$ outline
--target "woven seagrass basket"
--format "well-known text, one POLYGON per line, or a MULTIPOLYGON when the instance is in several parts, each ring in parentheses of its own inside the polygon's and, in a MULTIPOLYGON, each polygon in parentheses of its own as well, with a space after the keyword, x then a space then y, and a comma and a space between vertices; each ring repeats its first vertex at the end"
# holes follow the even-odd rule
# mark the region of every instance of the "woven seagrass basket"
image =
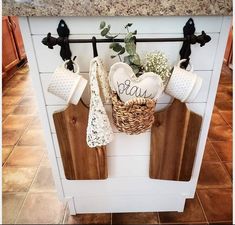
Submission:
POLYGON ((128 134, 138 134, 150 129, 154 121, 154 115, 156 103, 156 101, 152 99, 144 98, 138 98, 130 100, 126 102, 121 101, 116 93, 112 93, 112 105, 113 103, 112 112, 113 120, 115 125, 120 132, 124 132, 128 134))

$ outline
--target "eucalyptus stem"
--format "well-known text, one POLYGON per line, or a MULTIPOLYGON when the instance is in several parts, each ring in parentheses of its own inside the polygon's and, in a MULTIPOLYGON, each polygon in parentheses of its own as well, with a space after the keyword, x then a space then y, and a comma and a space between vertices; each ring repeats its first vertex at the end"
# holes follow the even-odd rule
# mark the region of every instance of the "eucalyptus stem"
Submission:
POLYGON ((133 23, 127 23, 125 27, 126 31, 126 35, 124 39, 124 45, 123 45, 119 43, 115 42, 115 38, 120 35, 120 33, 116 35, 112 35, 110 31, 111 25, 107 25, 103 20, 100 24, 101 35, 107 38, 108 39, 112 39, 112 43, 108 47, 113 50, 116 54, 112 55, 111 56, 112 59, 118 56, 119 60, 122 62, 121 54, 127 53, 127 56, 124 56, 124 63, 128 64, 132 69, 136 75, 140 72, 141 62, 140 58, 136 51, 136 45, 134 42, 135 35, 137 34, 137 30, 133 31, 135 32, 130 32, 129 27, 131 27, 133 23))

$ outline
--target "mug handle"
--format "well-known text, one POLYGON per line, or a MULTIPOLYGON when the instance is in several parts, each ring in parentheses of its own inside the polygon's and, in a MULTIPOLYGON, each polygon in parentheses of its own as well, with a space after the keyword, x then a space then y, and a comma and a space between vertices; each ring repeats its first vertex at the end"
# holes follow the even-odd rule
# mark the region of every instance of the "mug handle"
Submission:
MULTIPOLYGON (((78 74, 79 74, 80 71, 78 63, 77 64, 74 60, 73 62, 75 66, 76 71, 73 73, 78 74)), ((66 63, 70 61, 68 60, 66 60, 62 65, 63 68, 68 69, 66 67, 66 63)))
MULTIPOLYGON (((187 59, 183 59, 179 61, 177 65, 177 67, 180 67, 181 63, 185 62, 186 60, 187 62, 187 59)), ((193 66, 190 64, 190 61, 189 64, 191 68, 189 72, 193 72, 194 70, 193 66)))

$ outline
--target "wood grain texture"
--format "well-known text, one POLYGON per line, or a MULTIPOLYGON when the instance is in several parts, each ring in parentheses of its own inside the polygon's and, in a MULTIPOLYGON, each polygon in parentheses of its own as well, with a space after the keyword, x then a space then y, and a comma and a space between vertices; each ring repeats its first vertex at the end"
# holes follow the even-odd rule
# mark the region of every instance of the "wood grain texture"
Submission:
POLYGON ((9 19, 12 25, 12 30, 14 38, 18 53, 20 60, 24 59, 25 57, 26 59, 26 54, 23 41, 19 24, 19 20, 17 16, 10 16, 9 19))
POLYGON ((108 175, 107 172, 106 146, 99 147, 95 148, 91 148, 87 146, 86 139, 86 131, 88 120, 88 108, 79 101, 78 105, 74 105, 70 104, 64 111, 54 113, 53 116, 56 131, 62 159, 65 175, 66 178, 70 180, 79 180, 102 179, 106 179, 108 175))
POLYGON ((188 110, 186 105, 178 100, 174 100, 172 104, 166 110, 156 113, 155 114, 155 121, 152 127, 151 132, 150 169, 150 178, 157 179, 173 180, 182 181, 189 181, 191 177, 194 160, 195 156, 200 129, 201 125, 202 117, 188 110))
POLYGON ((2 46, 2 66, 4 71, 6 72, 12 68, 20 62, 13 34, 12 30, 12 26, 9 20, 9 17, 5 16, 3 17, 2 18, 2 41, 3 39, 2 46))

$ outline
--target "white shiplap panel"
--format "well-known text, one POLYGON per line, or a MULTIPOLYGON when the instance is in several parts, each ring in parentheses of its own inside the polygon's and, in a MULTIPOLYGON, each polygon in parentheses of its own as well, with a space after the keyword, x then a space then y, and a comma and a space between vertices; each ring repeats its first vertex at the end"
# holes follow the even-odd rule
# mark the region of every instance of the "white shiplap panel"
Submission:
MULTIPOLYGON (((215 53, 217 44, 218 42, 219 34, 215 33, 208 34, 211 36, 211 41, 201 48, 199 44, 191 45, 191 51, 190 62, 193 66, 194 70, 212 70, 213 66, 215 53)), ((153 42, 149 43, 145 42, 140 42, 142 43, 137 43, 137 51, 143 60, 147 53, 155 51, 162 51, 167 57, 171 66, 177 64, 180 58, 179 52, 182 46, 182 42, 170 42, 172 43, 166 42, 153 42)), ((145 35, 140 35, 140 37, 150 37, 154 38, 163 37, 181 37, 180 35, 174 34, 147 34, 145 35)))
MULTIPOLYGON (((122 157, 117 156, 107 157, 108 169, 108 176, 111 177, 148 177, 149 175, 149 165, 150 157, 148 156, 120 156, 122 157)), ((135 149, 132 150, 135 151, 135 149)))
MULTIPOLYGON (((107 157, 108 171, 108 176, 109 178, 128 177, 149 177, 149 156, 109 156, 111 157, 107 157)), ((64 169, 63 168, 62 160, 61 158, 57 158, 58 165, 60 170, 60 175, 62 179, 65 179, 64 169)))
MULTIPOLYGON (((44 73, 53 72, 58 65, 63 62, 59 53, 60 49, 57 45, 53 50, 42 44, 41 41, 44 36, 40 35, 34 35, 33 39, 36 51, 37 59, 38 61, 39 71, 44 73)), ((212 39, 211 41, 201 48, 198 44, 192 46, 191 62, 195 70, 212 70, 213 67, 214 57, 218 40, 218 33, 211 33, 210 35, 212 39)), ((169 62, 172 66, 179 61, 179 52, 183 42, 160 42, 158 43, 137 43, 137 50, 141 57, 144 58, 146 52, 159 51, 157 50, 164 52, 168 58, 169 62)), ((88 43, 77 43, 70 45, 72 54, 77 56, 78 63, 79 63, 81 72, 89 72, 89 63, 93 56, 92 44, 88 43)), ((97 45, 98 53, 100 57, 104 62, 108 70, 113 63, 118 61, 118 59, 111 59, 110 57, 113 53, 109 47, 107 43, 101 43, 97 45)), ((177 34, 140 34, 139 37, 181 37, 181 35, 177 34)), ((71 35, 71 38, 90 38, 92 35, 71 35)))
POLYGON ((107 149, 107 155, 110 156, 137 156, 149 156, 150 154, 150 132, 146 132, 138 135, 130 135, 123 133, 115 133, 114 138, 112 142, 108 144, 107 149))
MULTIPOLYGON (((111 31, 115 33, 124 32, 124 26, 128 23, 133 23, 133 30, 137 29, 139 33, 183 33, 183 27, 187 21, 191 17, 187 16, 176 17, 168 16, 161 17, 163 16, 148 17, 142 16, 140 17, 40 17, 40 19, 37 17, 30 17, 29 20, 32 34, 46 34, 50 32, 53 34, 57 34, 56 30, 58 26, 60 19, 64 19, 68 26, 71 34, 99 34, 99 25, 101 21, 106 21, 106 23, 111 25, 112 27, 111 31)), ((197 33, 203 30, 208 33, 209 32, 219 32, 222 21, 222 17, 216 16, 204 17, 206 16, 193 16, 197 33)))

